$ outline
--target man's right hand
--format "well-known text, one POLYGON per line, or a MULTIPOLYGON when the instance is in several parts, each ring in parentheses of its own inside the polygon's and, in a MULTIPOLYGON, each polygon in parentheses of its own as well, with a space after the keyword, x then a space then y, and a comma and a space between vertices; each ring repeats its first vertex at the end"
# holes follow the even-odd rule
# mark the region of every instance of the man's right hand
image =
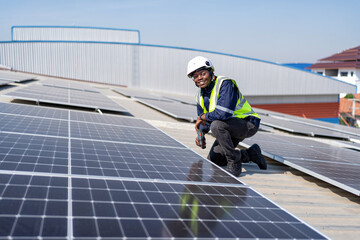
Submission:
POLYGON ((196 137, 195 142, 197 146, 204 148, 206 148, 206 138, 204 137, 203 145, 202 147, 199 143, 198 137, 196 137))

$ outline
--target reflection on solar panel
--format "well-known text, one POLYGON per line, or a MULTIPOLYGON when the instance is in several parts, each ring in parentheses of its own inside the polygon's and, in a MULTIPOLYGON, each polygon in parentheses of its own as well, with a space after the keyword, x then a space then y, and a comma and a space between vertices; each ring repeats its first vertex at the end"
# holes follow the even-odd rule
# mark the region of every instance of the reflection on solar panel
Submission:
POLYGON ((145 98, 136 97, 135 99, 139 102, 140 102, 148 106, 158 110, 166 114, 178 119, 182 119, 187 120, 192 122, 196 120, 197 119, 197 115, 196 106, 193 105, 185 104, 178 102, 164 100, 160 100, 145 98))
POLYGON ((259 144, 267 156, 313 176, 352 193, 356 195, 360 196, 360 175, 358 174, 360 170, 360 152, 336 147, 327 144, 314 141, 308 139, 283 136, 277 136, 260 132, 254 136, 245 140, 240 144, 245 147, 251 146, 255 142, 259 144))
POLYGON ((106 96, 99 93, 78 90, 38 85, 39 84, 35 84, 30 86, 26 87, 4 94, 6 96, 18 99, 29 100, 40 102, 60 104, 66 105, 83 107, 95 109, 107 110, 121 112, 129 112, 125 108, 116 103, 106 96))
POLYGON ((94 92, 98 93, 98 91, 93 88, 88 84, 77 82, 67 80, 63 80, 57 79, 49 78, 41 82, 41 84, 45 86, 55 87, 71 89, 86 91, 90 92, 94 92))
POLYGON ((19 106, 12 104, 1 104, 0 113, 4 118, 14 117, 13 124, 47 120, 58 121, 68 126, 64 134, 58 134, 57 130, 42 131, 38 130, 28 132, 29 127, 24 126, 19 131, 6 124, 0 132, 0 236, 9 239, 114 239, 125 238, 129 239, 210 238, 258 238, 325 239, 324 236, 283 210, 216 166, 158 130, 136 118, 127 128, 137 133, 128 139, 124 138, 105 140, 107 132, 103 135, 87 134, 78 136, 73 133, 73 126, 85 123, 85 132, 103 125, 108 126, 121 127, 134 120, 128 117, 105 116, 97 117, 91 114, 60 110, 57 115, 43 107, 19 106), (65 111, 68 118, 54 119, 53 116, 66 116, 65 111), (146 139, 154 135, 152 143, 148 143, 146 139))

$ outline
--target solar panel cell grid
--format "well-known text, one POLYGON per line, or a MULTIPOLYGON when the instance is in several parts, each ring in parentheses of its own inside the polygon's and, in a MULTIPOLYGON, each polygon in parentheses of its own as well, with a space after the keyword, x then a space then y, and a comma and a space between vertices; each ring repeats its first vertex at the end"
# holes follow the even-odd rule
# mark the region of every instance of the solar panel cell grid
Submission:
POLYGON ((171 138, 165 134, 157 130, 153 129, 143 129, 131 128, 123 126, 110 125, 96 124, 81 122, 71 122, 71 137, 74 138, 101 140, 121 142, 127 142, 152 145, 157 145, 171 147, 184 147, 183 145, 171 138))
POLYGON ((72 170, 72 174, 88 175, 107 176, 126 177, 152 179, 176 180, 185 181, 190 178, 197 181, 231 183, 239 183, 238 181, 218 168, 206 161, 203 161, 200 156, 188 149, 164 148, 162 147, 115 143, 98 142, 81 140, 71 140, 71 148, 72 170))
POLYGON ((94 114, 75 111, 70 112, 71 116, 71 120, 73 121, 86 122, 92 123, 107 124, 121 126, 133 127, 144 128, 155 129, 153 126, 140 119, 110 115, 101 115, 93 113, 94 114))
POLYGON ((61 173, 68 173, 68 139, 26 135, 0 133, 0 170, 36 172, 61 173))
POLYGON ((42 135, 57 136, 61 136, 66 137, 68 134, 68 123, 67 121, 52 119, 42 118, 38 118, 23 116, 0 114, 0 120, 1 124, 0 127, 0 131, 12 132, 32 134, 42 135))
POLYGON ((67 110, 49 108, 41 107, 16 104, 0 103, 0 113, 13 114, 25 116, 41 117, 59 119, 63 119, 67 120, 68 118, 69 111, 67 110))
POLYGON ((7 123, 13 122, 16 128, 12 128, 10 124, 5 124, 0 133, 0 237, 15 239, 93 239, 136 238, 145 239, 158 237, 164 239, 175 237, 188 238, 262 238, 305 238, 324 239, 324 237, 248 187, 244 185, 235 178, 155 128, 149 128, 139 120, 132 122, 131 118, 103 117, 95 117, 91 114, 69 111, 67 115, 55 114, 48 111, 37 111, 32 107, 27 110, 19 108, 8 113, 9 109, 0 114, 7 123), (59 125, 53 122, 71 124, 59 130, 59 125), (62 120, 51 118, 57 116, 68 116, 62 120), (44 132, 35 123, 45 126, 44 132), (103 118, 109 124, 99 124, 103 118), (65 131, 64 136, 56 136, 65 131), (18 132, 11 134, 9 130, 18 132), (70 131, 70 136, 65 135, 70 131))
MULTIPOLYGON (((311 229, 301 229, 301 223, 290 215, 285 213, 268 201, 264 201, 262 197, 258 195, 250 189, 244 187, 242 196, 231 194, 232 187, 226 188, 219 186, 201 186, 189 184, 185 185, 181 184, 116 181, 95 180, 91 183, 86 179, 76 179, 72 188, 72 196, 82 196, 85 189, 91 201, 80 199, 74 199, 73 204, 74 214, 74 235, 78 237, 87 237, 91 238, 112 236, 123 237, 137 237, 141 238, 152 237, 180 237, 184 238, 203 237, 213 238, 218 237, 267 237, 271 238, 282 237, 290 238, 295 235, 304 238, 323 238, 318 234, 314 234, 311 229), (91 225, 94 229, 90 232, 83 229, 91 225), (229 190, 227 194, 221 194, 224 188, 229 190)), ((238 187, 233 189, 238 192, 238 187)))
POLYGON ((9 236, 30 238, 39 236, 46 237, 54 236, 59 237, 67 236, 67 212, 68 208, 67 204, 67 185, 68 187, 67 178, 29 176, 18 175, 0 174, 0 185, 3 189, 0 193, 0 207, 1 211, 0 220, 0 236, 9 236))

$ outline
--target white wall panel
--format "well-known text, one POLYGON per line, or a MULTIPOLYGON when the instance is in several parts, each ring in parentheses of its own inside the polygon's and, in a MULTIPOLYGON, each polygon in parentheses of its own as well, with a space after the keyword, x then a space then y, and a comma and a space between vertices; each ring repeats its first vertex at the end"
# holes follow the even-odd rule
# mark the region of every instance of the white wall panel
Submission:
POLYGON ((193 95, 197 89, 191 79, 187 78, 186 73, 187 62, 192 58, 199 55, 207 57, 214 63, 216 75, 225 75, 236 80, 243 94, 252 97, 261 96, 265 98, 273 96, 285 96, 289 98, 296 96, 298 100, 300 96, 304 99, 310 96, 336 96, 341 92, 350 93, 355 92, 355 86, 315 74, 267 62, 215 53, 178 48, 174 48, 146 45, 100 43, 68 42, 0 42, 0 64, 10 66, 16 70, 55 76, 110 84, 123 85, 158 91, 193 95))
POLYGON ((139 43, 139 31, 135 30, 117 29, 102 28, 82 27, 58 27, 48 26, 50 27, 42 26, 16 26, 12 28, 12 40, 15 41, 85 41, 108 42, 138 43, 139 43))
POLYGON ((0 62, 12 67, 15 70, 67 78, 112 84, 123 85, 129 85, 132 78, 132 64, 127 64, 133 61, 133 53, 131 45, 111 44, 75 43, 53 42, 17 42, 12 43, 0 43, 0 62))

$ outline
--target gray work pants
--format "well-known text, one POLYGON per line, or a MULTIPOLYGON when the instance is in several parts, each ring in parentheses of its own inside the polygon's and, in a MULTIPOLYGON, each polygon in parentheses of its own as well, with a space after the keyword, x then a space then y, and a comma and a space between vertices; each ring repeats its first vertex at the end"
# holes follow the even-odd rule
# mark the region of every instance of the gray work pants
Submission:
POLYGON ((245 150, 239 150, 235 149, 239 142, 254 135, 258 131, 259 125, 260 120, 254 117, 244 119, 236 118, 231 118, 224 121, 216 120, 212 122, 210 128, 216 140, 212 146, 207 158, 219 166, 223 166, 227 165, 228 161, 237 162, 239 161, 244 162, 249 162, 249 156, 245 150))

